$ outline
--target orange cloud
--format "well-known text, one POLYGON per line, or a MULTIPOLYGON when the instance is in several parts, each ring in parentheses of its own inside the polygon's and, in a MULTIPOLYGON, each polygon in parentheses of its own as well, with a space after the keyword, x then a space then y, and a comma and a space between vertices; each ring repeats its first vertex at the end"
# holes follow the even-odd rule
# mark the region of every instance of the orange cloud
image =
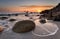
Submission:
POLYGON ((11 12, 21 12, 25 11, 34 12, 40 12, 47 9, 50 9, 54 6, 22 6, 18 7, 10 7, 4 8, 1 10, 1 9, 0 7, 0 11, 6 11, 11 12))

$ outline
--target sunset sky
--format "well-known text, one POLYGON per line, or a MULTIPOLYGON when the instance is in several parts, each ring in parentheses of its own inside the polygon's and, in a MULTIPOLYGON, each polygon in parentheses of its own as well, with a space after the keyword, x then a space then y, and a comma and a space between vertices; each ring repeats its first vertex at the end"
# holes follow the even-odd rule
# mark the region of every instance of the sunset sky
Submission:
POLYGON ((59 3, 60 3, 60 0, 0 0, 0 13, 1 11, 5 11, 9 12, 7 11, 12 12, 19 12, 24 11, 37 12, 41 12, 43 10, 50 9, 55 6, 59 3))

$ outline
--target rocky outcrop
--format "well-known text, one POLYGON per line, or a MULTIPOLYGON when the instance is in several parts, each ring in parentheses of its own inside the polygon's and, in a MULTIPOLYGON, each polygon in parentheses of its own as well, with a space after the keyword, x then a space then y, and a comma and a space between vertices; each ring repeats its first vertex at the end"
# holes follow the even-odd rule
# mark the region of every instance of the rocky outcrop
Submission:
POLYGON ((45 16, 43 17, 46 17, 47 19, 54 20, 56 19, 57 21, 60 20, 60 2, 58 5, 48 11, 45 10, 45 11, 41 13, 45 16))

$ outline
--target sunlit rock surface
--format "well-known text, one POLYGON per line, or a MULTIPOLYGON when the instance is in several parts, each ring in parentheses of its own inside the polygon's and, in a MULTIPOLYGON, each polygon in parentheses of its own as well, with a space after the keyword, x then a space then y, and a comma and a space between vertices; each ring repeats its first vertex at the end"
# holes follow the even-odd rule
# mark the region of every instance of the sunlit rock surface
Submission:
POLYGON ((0 31, 1 33, 4 29, 1 25, 0 27, 0 31))

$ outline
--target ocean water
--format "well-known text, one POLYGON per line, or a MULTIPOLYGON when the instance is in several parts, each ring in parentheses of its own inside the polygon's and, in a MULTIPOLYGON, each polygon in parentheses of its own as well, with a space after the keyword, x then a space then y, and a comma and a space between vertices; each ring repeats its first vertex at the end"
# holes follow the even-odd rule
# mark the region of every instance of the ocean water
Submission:
POLYGON ((47 23, 43 24, 42 25, 39 21, 39 19, 40 21, 39 16, 30 16, 26 17, 25 15, 21 15, 17 16, 12 16, 5 20, 0 20, 0 25, 6 28, 4 30, 1 34, 0 37, 0 39, 33 39, 35 35, 36 36, 43 37, 51 35, 55 35, 58 30, 59 29, 57 25, 47 20, 47 23), (22 33, 24 34, 20 33, 16 33, 12 31, 12 29, 15 23, 19 21, 23 21, 21 20, 30 20, 35 22, 36 26, 35 30, 27 33, 22 33), (9 22, 8 20, 13 18, 17 20, 13 22, 9 22), (9 25, 7 27, 4 25, 9 25), (32 17, 32 19, 29 18, 32 17))

